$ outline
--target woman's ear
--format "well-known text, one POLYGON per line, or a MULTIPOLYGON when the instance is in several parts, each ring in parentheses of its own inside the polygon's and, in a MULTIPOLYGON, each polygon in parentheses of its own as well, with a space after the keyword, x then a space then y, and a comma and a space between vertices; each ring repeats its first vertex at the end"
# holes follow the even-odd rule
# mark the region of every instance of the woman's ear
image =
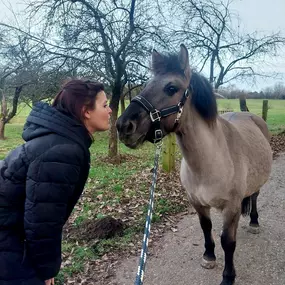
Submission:
POLYGON ((90 112, 86 106, 85 105, 82 109, 82 113, 83 119, 90 119, 91 115, 90 117, 90 112))

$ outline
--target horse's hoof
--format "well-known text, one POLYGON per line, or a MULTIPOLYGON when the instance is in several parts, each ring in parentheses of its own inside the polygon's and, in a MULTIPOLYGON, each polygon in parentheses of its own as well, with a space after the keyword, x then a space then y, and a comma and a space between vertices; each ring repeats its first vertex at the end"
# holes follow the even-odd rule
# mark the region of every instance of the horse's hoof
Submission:
POLYGON ((213 269, 215 267, 216 263, 216 261, 214 260, 207 260, 204 258, 202 258, 201 266, 206 269, 213 269))
POLYGON ((235 282, 233 281, 224 281, 224 280, 219 284, 222 285, 234 285, 235 282))
POLYGON ((227 277, 225 280, 224 278, 220 284, 221 285, 234 285, 235 284, 235 280, 229 280, 227 277))
POLYGON ((259 226, 254 225, 253 227, 253 225, 249 225, 248 230, 249 233, 255 234, 259 234, 260 232, 260 230, 259 226))

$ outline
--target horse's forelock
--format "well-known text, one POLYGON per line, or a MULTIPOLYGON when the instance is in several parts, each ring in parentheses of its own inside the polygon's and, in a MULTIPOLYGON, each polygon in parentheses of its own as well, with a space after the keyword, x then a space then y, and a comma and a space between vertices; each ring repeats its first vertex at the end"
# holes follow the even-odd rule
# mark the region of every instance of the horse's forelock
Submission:
POLYGON ((180 75, 184 75, 184 71, 181 67, 180 61, 179 60, 178 55, 174 54, 164 54, 166 55, 161 55, 158 57, 153 57, 152 64, 152 70, 155 76, 156 75, 161 75, 169 73, 179 74, 180 75))

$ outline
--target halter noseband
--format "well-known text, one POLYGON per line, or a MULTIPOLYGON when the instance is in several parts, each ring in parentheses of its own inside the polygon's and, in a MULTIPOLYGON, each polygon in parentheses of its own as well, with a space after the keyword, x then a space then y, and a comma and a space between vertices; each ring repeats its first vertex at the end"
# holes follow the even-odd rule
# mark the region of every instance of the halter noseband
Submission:
POLYGON ((177 113, 177 116, 175 120, 173 131, 175 130, 178 124, 178 123, 183 111, 183 107, 186 101, 190 94, 189 89, 190 88, 187 88, 178 104, 159 110, 154 107, 148 100, 143 97, 139 95, 133 98, 131 102, 133 102, 137 103, 143 107, 149 114, 151 120, 154 127, 154 143, 158 142, 163 138, 163 134, 160 126, 161 118, 163 118, 173 114, 177 113))

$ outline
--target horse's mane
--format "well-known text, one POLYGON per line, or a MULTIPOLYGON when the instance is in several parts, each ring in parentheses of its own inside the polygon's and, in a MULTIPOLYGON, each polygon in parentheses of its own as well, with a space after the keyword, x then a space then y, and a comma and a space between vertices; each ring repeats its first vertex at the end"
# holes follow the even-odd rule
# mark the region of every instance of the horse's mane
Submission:
POLYGON ((190 83, 190 89, 192 86, 192 97, 191 102, 195 107, 198 112, 205 120, 210 121, 214 120, 217 116, 218 113, 217 108, 216 98, 212 87, 208 80, 203 76, 196 72, 192 72, 190 83))
MULTIPOLYGON (((196 109, 199 114, 207 121, 211 121, 215 119, 217 115, 217 109, 216 98, 212 86, 206 78, 195 71, 192 71, 191 74, 190 86, 189 87, 192 92, 192 96, 191 103, 196 109)), ((153 71, 155 75, 163 75, 168 73, 172 73, 176 74, 180 76, 185 76, 184 71, 182 68, 177 54, 165 54, 160 56, 159 60, 153 62, 153 71)))

